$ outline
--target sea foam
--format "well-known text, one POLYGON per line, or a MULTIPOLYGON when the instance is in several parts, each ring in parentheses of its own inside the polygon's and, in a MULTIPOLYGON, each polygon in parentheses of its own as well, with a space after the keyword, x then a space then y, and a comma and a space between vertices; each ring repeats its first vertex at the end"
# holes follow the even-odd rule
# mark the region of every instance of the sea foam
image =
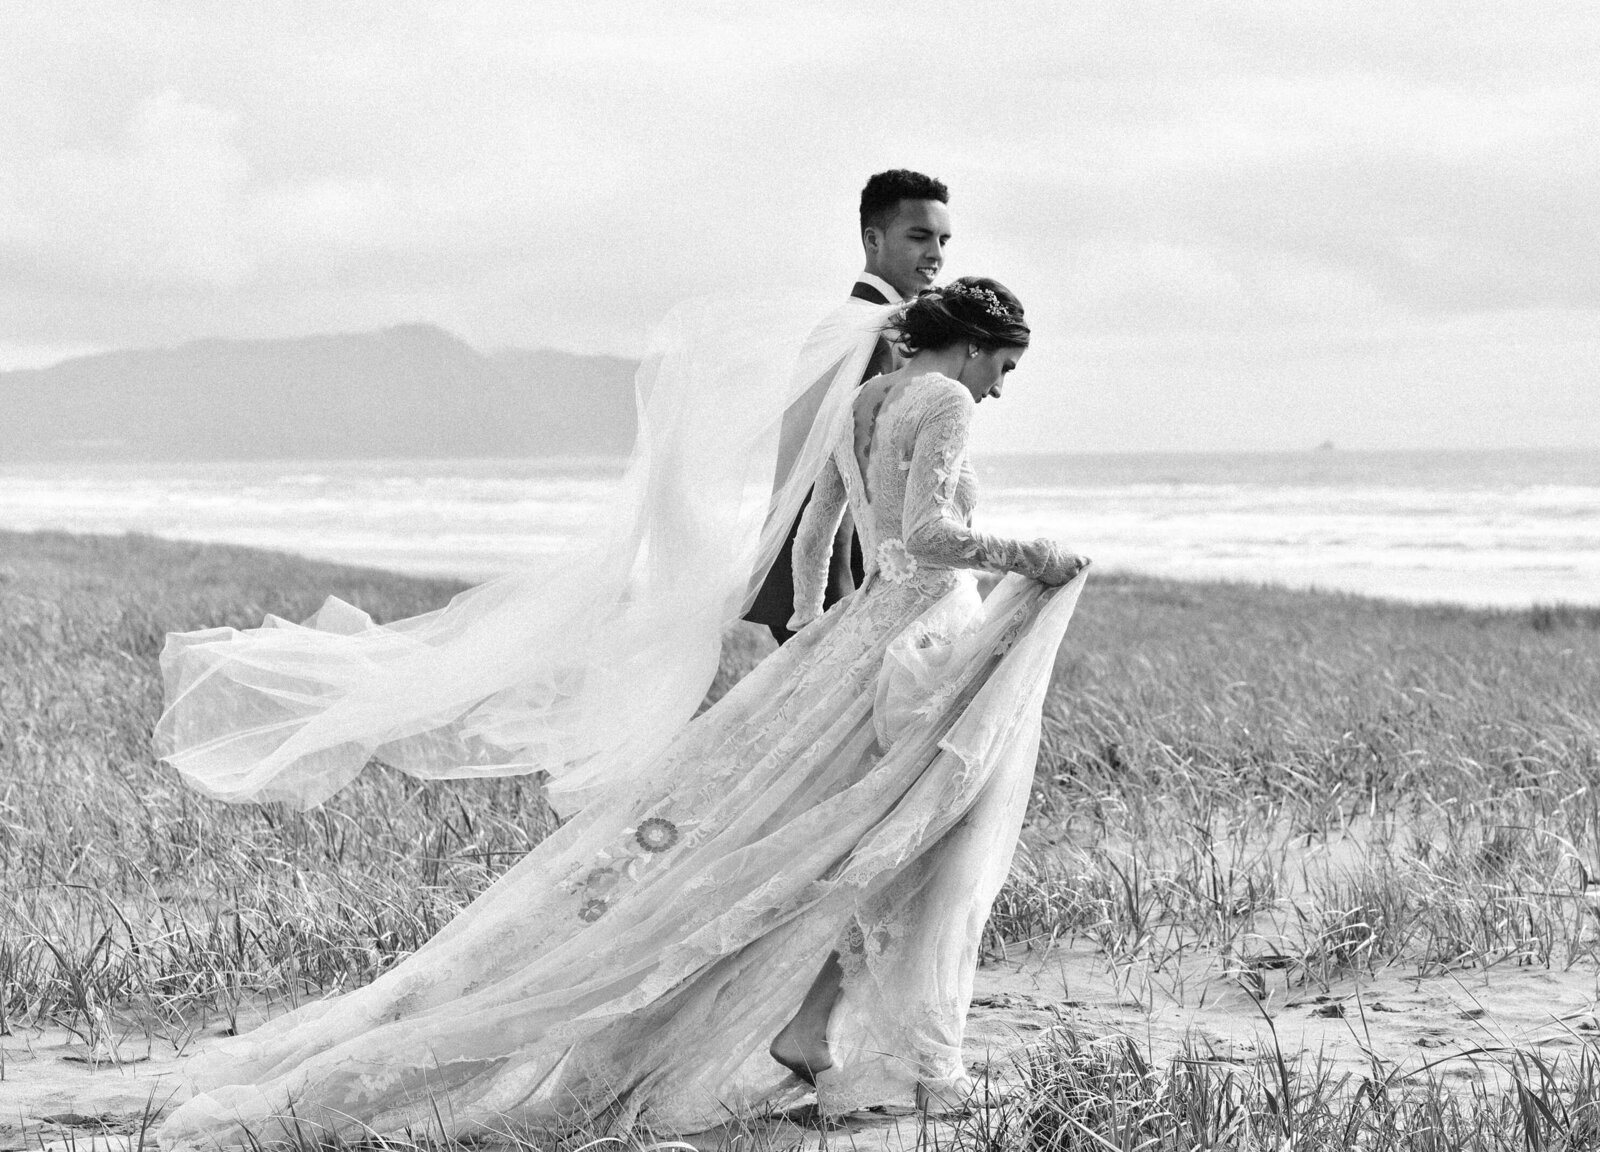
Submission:
MULTIPOLYGON (((976 461, 981 484, 978 526, 993 532, 1056 538, 1095 558, 1098 566, 1192 579, 1230 579, 1338 589, 1404 599, 1502 605, 1560 602, 1600 604, 1600 453, 1317 453, 1266 455, 1155 455, 995 457, 976 461)), ((65 464, 0 466, 0 527, 98 533, 137 532, 287 550, 336 561, 477 580, 566 554, 603 507, 622 469, 618 460, 319 461, 180 464, 65 464)))

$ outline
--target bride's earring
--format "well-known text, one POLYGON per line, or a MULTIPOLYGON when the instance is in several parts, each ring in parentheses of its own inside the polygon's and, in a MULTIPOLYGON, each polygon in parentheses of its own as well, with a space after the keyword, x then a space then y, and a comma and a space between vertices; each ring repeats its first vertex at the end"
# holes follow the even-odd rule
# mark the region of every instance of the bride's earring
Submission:
MULTIPOLYGON (((977 347, 969 345, 969 347, 967 359, 969 362, 977 357, 979 350, 977 347)), ((959 383, 965 384, 964 378, 965 374, 966 364, 963 364, 955 379, 959 383)))

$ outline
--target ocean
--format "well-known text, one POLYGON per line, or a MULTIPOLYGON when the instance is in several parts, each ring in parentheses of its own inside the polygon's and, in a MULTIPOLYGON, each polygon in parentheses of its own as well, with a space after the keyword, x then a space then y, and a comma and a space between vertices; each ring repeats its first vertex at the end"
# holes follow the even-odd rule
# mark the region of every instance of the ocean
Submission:
MULTIPOLYGON (((1051 536, 1094 558, 1101 569, 1335 589, 1406 600, 1506 606, 1547 603, 1600 604, 1600 452, 1356 452, 1327 450, 1276 454, 1128 454, 977 457, 980 529, 1022 536, 1051 536)), ((615 459, 388 460, 179 464, 0 464, 0 528, 98 533, 142 532, 164 537, 229 542, 402 571, 479 579, 505 572, 534 557, 559 556, 602 504, 621 467, 615 459)))

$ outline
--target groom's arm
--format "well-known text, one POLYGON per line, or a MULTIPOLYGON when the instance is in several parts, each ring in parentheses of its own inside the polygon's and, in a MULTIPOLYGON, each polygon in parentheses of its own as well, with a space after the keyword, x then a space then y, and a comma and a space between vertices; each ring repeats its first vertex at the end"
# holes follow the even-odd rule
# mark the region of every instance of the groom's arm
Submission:
POLYGON ((871 358, 862 378, 862 382, 894 370, 900 366, 900 360, 896 349, 885 337, 880 335, 871 358))
POLYGON ((838 529, 835 534, 830 558, 828 580, 830 602, 851 594, 856 588, 850 561, 854 531, 853 517, 847 508, 843 515, 838 529))
MULTIPOLYGON (((847 508, 834 540, 833 551, 830 558, 829 577, 830 601, 848 595, 855 590, 855 580, 851 562, 854 533, 853 518, 847 508)), ((896 369, 900 366, 900 357, 894 345, 881 335, 862 377, 862 384, 874 377, 896 369)))

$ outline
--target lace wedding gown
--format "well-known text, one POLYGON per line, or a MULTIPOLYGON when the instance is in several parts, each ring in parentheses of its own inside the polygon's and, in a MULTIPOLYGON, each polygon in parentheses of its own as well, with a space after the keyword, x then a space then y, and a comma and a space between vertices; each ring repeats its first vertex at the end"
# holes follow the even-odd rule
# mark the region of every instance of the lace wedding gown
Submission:
POLYGON ((587 805, 411 957, 364 989, 303 1007, 193 1058, 197 1094, 168 1118, 159 1135, 167 1152, 277 1137, 286 1116, 345 1134, 445 1128, 456 1136, 596 1117, 684 1133, 799 1101, 810 1090, 768 1056, 768 1044, 796 1010, 830 950, 840 951, 844 988, 828 1029, 833 1066, 818 1077, 818 1102, 827 1112, 912 1101, 919 1081, 936 1090, 962 1079, 961 1038, 983 925, 1008 870, 1031 786, 1043 696, 1083 578, 1053 590, 1028 577, 1060 578, 1061 555, 1052 545, 985 537, 968 526, 976 488, 965 450, 973 400, 959 383, 928 374, 894 392, 865 435, 863 475, 850 424, 840 427, 796 541, 797 618, 809 625, 682 732, 618 794, 587 805), (869 569, 862 588, 819 618, 833 526, 849 502, 869 569), (1013 572, 981 601, 971 569, 1013 572))

